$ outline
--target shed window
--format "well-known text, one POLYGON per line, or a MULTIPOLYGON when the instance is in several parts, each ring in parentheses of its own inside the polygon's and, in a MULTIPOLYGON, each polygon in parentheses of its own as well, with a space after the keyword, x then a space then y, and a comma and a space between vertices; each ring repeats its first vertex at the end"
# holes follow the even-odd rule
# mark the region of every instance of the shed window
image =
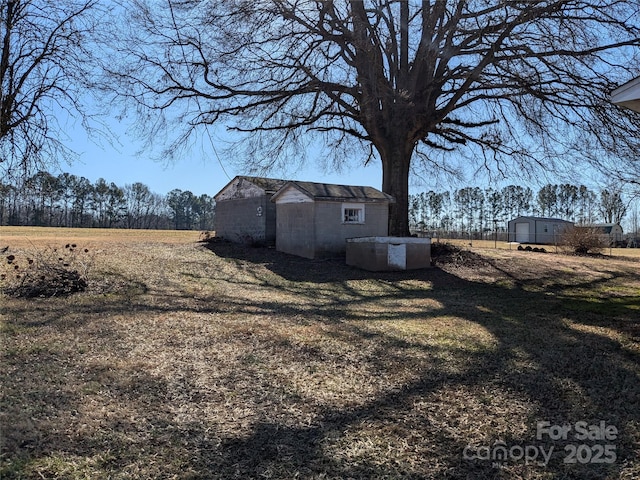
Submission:
POLYGON ((346 224, 361 224, 365 222, 365 217, 364 204, 354 204, 348 203, 342 205, 342 222, 346 224))

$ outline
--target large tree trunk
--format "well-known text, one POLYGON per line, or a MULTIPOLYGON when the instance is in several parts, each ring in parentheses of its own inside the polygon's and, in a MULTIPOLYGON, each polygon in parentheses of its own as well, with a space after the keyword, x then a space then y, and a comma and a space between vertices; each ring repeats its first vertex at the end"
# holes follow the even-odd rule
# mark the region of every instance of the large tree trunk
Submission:
POLYGON ((412 154, 412 149, 408 146, 403 146, 390 149, 386 149, 380 152, 383 166, 383 176, 382 191, 395 197, 395 203, 390 205, 389 214, 389 235, 394 236, 409 236, 409 217, 408 213, 409 193, 409 171, 412 154))

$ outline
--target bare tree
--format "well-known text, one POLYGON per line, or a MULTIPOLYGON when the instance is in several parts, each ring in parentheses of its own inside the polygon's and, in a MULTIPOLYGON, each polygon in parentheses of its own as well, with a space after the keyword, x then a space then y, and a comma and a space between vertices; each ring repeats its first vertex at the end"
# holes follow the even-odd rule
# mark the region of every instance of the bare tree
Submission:
POLYGON ((96 20, 97 0, 67 0, 58 2, 45 0, 0 0, 0 39, 1 43, 0 72, 0 171, 4 175, 25 174, 69 158, 71 152, 64 144, 64 125, 60 123, 61 116, 79 114, 86 120, 82 100, 92 53, 88 36, 93 32, 96 20))
POLYGON ((627 211, 628 204, 624 201, 622 192, 613 188, 606 188, 601 191, 600 198, 600 213, 605 223, 621 223, 627 211))
POLYGON ((116 92, 136 101, 143 131, 149 141, 165 138, 181 124, 180 134, 164 153, 176 154, 198 127, 219 124, 248 135, 241 145, 252 168, 270 168, 301 154, 309 144, 323 145, 339 157, 360 155, 364 163, 376 158, 383 164, 382 189, 396 198, 390 221, 390 234, 408 234, 408 179, 412 169, 429 170, 484 167, 502 173, 554 168, 553 160, 567 154, 579 159, 584 151, 595 147, 608 152, 615 138, 616 148, 639 149, 637 133, 640 117, 621 112, 606 101, 610 90, 633 75, 633 64, 637 65, 640 31, 637 0, 535 0, 529 1, 461 0, 399 1, 395 0, 335 1, 296 0, 246 1, 167 0, 163 7, 156 2, 125 0, 129 24, 121 43, 110 40, 117 55, 110 64, 116 92))

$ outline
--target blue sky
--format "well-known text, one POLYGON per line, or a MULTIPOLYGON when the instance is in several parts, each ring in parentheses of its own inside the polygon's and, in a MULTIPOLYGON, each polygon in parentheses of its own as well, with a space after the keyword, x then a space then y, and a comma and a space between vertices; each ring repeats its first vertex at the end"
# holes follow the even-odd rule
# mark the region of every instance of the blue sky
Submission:
MULTIPOLYGON (((101 178, 120 186, 137 182, 145 183, 154 193, 164 194, 176 188, 184 191, 188 190, 196 195, 207 194, 213 196, 235 176, 247 174, 229 161, 218 157, 216 152, 222 152, 222 145, 214 151, 206 137, 202 143, 193 147, 177 162, 168 164, 154 159, 155 152, 140 152, 142 145, 134 139, 125 126, 114 119, 107 119, 106 122, 113 131, 121 145, 115 145, 103 140, 92 140, 84 129, 77 125, 67 129, 68 140, 64 143, 78 155, 78 160, 71 165, 62 164, 53 174, 65 172, 84 177, 93 182, 101 178)), ((306 168, 291 172, 281 172, 275 171, 267 174, 272 177, 331 183, 365 185, 381 189, 382 172, 379 164, 355 167, 348 174, 324 171, 320 166, 308 164, 306 168)))
MULTIPOLYGON (((141 182, 148 186, 154 193, 165 194, 173 189, 188 190, 196 195, 207 194, 213 196, 235 176, 248 174, 238 166, 224 158, 222 152, 225 145, 221 144, 214 150, 207 138, 187 151, 178 162, 170 163, 155 160, 155 152, 141 152, 142 144, 134 139, 116 119, 106 119, 107 123, 117 136, 120 145, 113 145, 104 140, 92 140, 84 129, 78 126, 66 131, 70 138, 64 143, 78 155, 78 160, 71 165, 63 164, 53 174, 65 172, 84 177, 93 183, 100 178, 120 186, 141 182)), ((382 172, 380 164, 374 160, 365 167, 354 160, 351 166, 340 172, 325 171, 320 165, 309 163, 304 167, 291 172, 273 171, 268 176, 282 178, 331 183, 372 186, 381 190, 382 172)), ((452 185, 444 185, 434 178, 432 184, 428 184, 429 179, 419 179, 414 176, 409 180, 412 194, 431 189, 438 190, 449 189, 452 185)), ((522 179, 510 178, 494 183, 480 175, 475 175, 463 186, 500 187, 510 184, 523 184, 522 179)), ((599 183, 592 172, 582 171, 576 182, 593 187, 599 183)), ((530 185, 534 191, 545 183, 557 183, 562 180, 551 175, 540 177, 530 185)))
MULTIPOLYGON (((151 151, 142 151, 143 145, 135 140, 132 119, 118 120, 114 117, 102 117, 99 121, 104 122, 119 144, 98 136, 92 139, 80 124, 65 112, 58 112, 59 124, 69 138, 61 140, 79 156, 73 164, 62 164, 53 174, 65 172, 84 177, 94 184, 100 177, 121 187, 138 182, 145 184, 154 192, 163 195, 174 189, 188 190, 197 195, 205 194, 213 196, 235 176, 249 173, 223 156, 225 134, 218 134, 216 130, 211 130, 212 136, 204 135, 175 163, 156 161, 157 151, 164 146, 161 138, 151 151), (217 146, 214 152, 210 142, 217 146)), ((410 180, 410 192, 415 193, 430 190, 447 190, 464 186, 492 187, 499 188, 510 184, 529 185, 535 191, 545 184, 567 181, 597 189, 602 180, 593 172, 581 169, 572 180, 564 180, 550 172, 539 172, 538 177, 527 181, 514 177, 491 181, 485 175, 466 171, 465 176, 472 177, 453 185, 436 175, 420 178, 413 174, 410 180)), ((354 158, 342 172, 327 171, 320 165, 309 162, 304 167, 287 171, 273 171, 267 174, 272 177, 331 183, 372 186, 381 190, 382 172, 380 164, 375 160, 365 167, 354 158)), ((222 125, 219 131, 225 130, 222 125)))

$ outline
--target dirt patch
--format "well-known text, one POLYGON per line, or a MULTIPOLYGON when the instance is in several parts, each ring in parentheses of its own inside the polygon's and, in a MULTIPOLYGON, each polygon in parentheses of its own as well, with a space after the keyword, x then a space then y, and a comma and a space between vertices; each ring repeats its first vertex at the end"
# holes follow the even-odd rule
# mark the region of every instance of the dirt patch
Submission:
POLYGON ((436 242, 431 245, 432 264, 444 269, 454 268, 483 268, 489 265, 485 258, 477 253, 450 243, 442 242, 436 242))

